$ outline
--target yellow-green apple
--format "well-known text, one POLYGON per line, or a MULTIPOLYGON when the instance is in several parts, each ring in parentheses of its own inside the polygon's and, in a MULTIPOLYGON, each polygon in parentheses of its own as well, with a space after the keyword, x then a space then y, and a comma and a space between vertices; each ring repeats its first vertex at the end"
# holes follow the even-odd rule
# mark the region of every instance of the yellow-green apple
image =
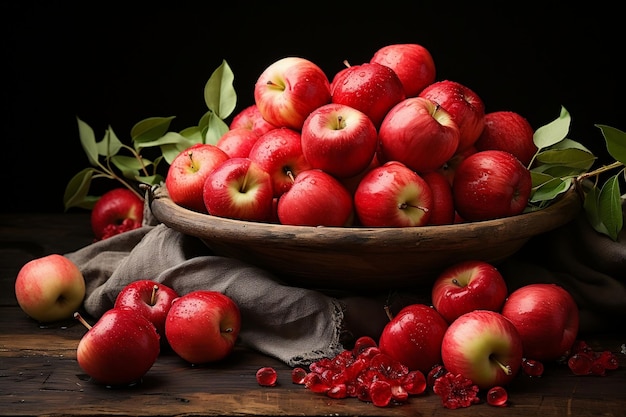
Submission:
POLYGON ((279 198, 277 206, 277 215, 280 223, 286 225, 313 226, 334 226, 338 227, 352 225, 354 214, 352 196, 339 180, 324 171, 317 169, 310 169, 300 173, 296 176, 292 187, 279 198))
POLYGON ((474 144, 482 132, 484 127, 485 107, 484 102, 478 94, 467 86, 458 82, 449 80, 443 80, 432 83, 423 89, 419 96, 432 100, 448 112, 459 128, 460 133, 459 150, 462 150, 474 144))
POLYGON ((374 54, 370 60, 371 63, 378 63, 390 67, 398 76, 402 82, 405 94, 407 98, 416 96, 427 86, 436 81, 436 69, 434 60, 429 50, 420 44, 410 43, 403 44, 392 44, 381 47, 374 54))
POLYGON ((274 197, 278 197, 291 188, 295 178, 300 172, 312 168, 310 164, 303 153, 301 137, 300 132, 289 128, 277 128, 267 132, 260 137, 250 151, 249 158, 270 174, 274 195, 274 197))
POLYGON ((259 136, 255 131, 244 127, 240 127, 238 128, 230 129, 222 135, 215 145, 226 153, 230 157, 248 157, 251 149, 259 136))
POLYGON ((571 294, 561 286, 549 283, 536 283, 523 286, 515 290, 509 295, 502 308, 501 312, 517 329, 521 337, 524 351, 524 357, 535 360, 544 361, 557 360, 566 355, 574 343, 578 334, 579 326, 579 312, 577 304, 571 294))
POLYGON ((92 229, 96 240, 102 240, 120 233, 138 228, 142 225, 144 205, 144 201, 139 195, 127 188, 115 188, 104 193, 93 206, 90 217, 92 229))
POLYGON ((252 104, 242 110, 234 116, 229 126, 229 129, 245 128, 254 132, 259 136, 276 127, 264 119, 259 110, 256 104, 252 104))
POLYGON ((418 370, 426 374, 436 365, 441 363, 441 350, 443 338, 448 326, 444 318, 432 307, 426 304, 416 303, 404 307, 387 323, 381 334, 378 345, 381 352, 400 362, 412 370, 418 370))
POLYGON ((241 329, 241 315, 238 305, 233 299, 221 292, 208 290, 195 290, 175 299, 166 318, 165 333, 169 345, 175 353, 188 362, 196 365, 219 361, 230 355, 234 348, 241 329))
POLYGON ((371 169, 361 180, 354 194, 354 206, 359 221, 362 225, 372 227, 397 227, 422 226, 428 223, 433 205, 433 197, 431 189, 422 177, 402 163, 395 161, 389 161, 378 167, 371 169))
POLYGON ((86 289, 84 277, 77 265, 68 258, 58 254, 52 254, 31 260, 22 266, 17 275, 14 286, 15 294, 18 304, 25 313, 34 320, 41 322, 53 322, 71 318, 74 311, 80 307, 83 301, 86 289))
POLYGON ((395 160, 403 163, 412 169, 420 173, 436 170, 452 157, 456 151, 459 143, 460 133, 459 129, 449 113, 434 102, 428 99, 419 97, 404 99, 388 112, 379 129, 379 141, 378 158, 383 162, 395 160))
POLYGON ((450 324, 443 337, 441 348, 441 359, 446 370, 454 374, 460 374, 469 379, 481 389, 486 390, 495 386, 505 386, 513 380, 520 370, 523 355, 522 340, 515 326, 499 312, 488 310, 474 310, 460 316, 450 324))
POLYGON ((455 211, 451 185, 446 177, 440 171, 429 171, 420 175, 428 185, 431 190, 433 198, 433 202, 429 218, 428 225, 438 225, 453 224, 455 217, 455 211))
POLYGON ((243 158, 231 158, 225 161, 209 173, 204 184, 202 195, 207 212, 211 215, 221 217, 251 221, 266 222, 271 219, 273 207, 273 197, 272 180, 270 174, 250 158, 243 158))
POLYGON ((165 185, 171 199, 175 203, 188 209, 203 213, 206 213, 206 208, 204 203, 202 194, 205 181, 209 173, 216 167, 225 161, 229 159, 228 154, 221 149, 214 145, 198 143, 180 152, 172 161, 168 169, 165 180, 165 185))
POLYGON ((514 155, 527 167, 538 149, 533 140, 534 131, 528 120, 519 113, 511 111, 498 111, 485 114, 485 124, 482 132, 475 144, 477 150, 483 150, 494 149, 507 151, 514 155))
POLYGON ((312 168, 318 168, 338 178, 348 178, 358 174, 368 167, 374 157, 378 143, 378 134, 373 122, 365 113, 347 105, 335 103, 331 103, 313 110, 304 122, 301 133, 302 152, 312 168))
POLYGON ((307 116, 314 109, 330 102, 330 83, 327 76, 320 67, 311 61, 300 57, 285 57, 274 62, 267 67, 258 78, 254 87, 254 97, 256 106, 265 120, 276 127, 287 127, 299 131, 307 116))
POLYGON ((439 168, 436 170, 444 175, 447 179, 450 185, 452 185, 456 171, 461 162, 469 156, 477 151, 476 146, 471 146, 462 150, 458 151, 447 161, 439 168))
POLYGON ((92 327, 76 312, 75 315, 88 329, 79 342, 76 353, 76 357, 79 365, 89 376, 99 383, 112 386, 134 385, 140 383, 145 374, 150 370, 160 353, 160 337, 154 325, 145 317, 133 309, 126 307, 108 309, 92 327))
POLYGON ((365 63, 358 65, 350 66, 338 72, 333 78, 331 85, 331 102, 346 105, 365 113, 372 121, 375 127, 378 128, 388 111, 395 105, 405 98, 403 86, 397 74, 389 67, 376 63, 365 63))
POLYGON ((133 309, 145 317, 152 322, 161 337, 161 343, 166 341, 164 334, 165 320, 173 300, 179 296, 177 292, 171 287, 162 283, 147 279, 140 279, 131 282, 122 288, 115 299, 114 308, 127 307, 133 309))
POLYGON ((475 259, 455 263, 441 272, 434 281, 431 291, 433 307, 450 323, 462 315, 474 310, 487 310, 500 312, 508 293, 507 284, 500 272, 495 266, 488 262, 475 259))
POLYGON ((477 221, 508 217, 521 214, 527 205, 531 194, 532 182, 530 171, 513 155, 505 151, 493 150, 475 152, 460 163, 456 171, 453 184, 454 205, 460 216, 467 221, 477 221))

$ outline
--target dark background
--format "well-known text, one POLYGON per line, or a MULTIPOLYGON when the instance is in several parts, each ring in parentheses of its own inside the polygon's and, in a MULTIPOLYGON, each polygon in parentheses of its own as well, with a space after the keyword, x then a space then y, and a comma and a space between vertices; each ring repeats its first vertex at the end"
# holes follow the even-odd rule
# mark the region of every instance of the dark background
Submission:
MULTIPOLYGON (((74 174, 89 166, 78 139, 76 116, 91 125, 99 141, 110 124, 120 139, 129 144, 131 127, 140 120, 154 116, 177 116, 170 129, 176 131, 196 124, 206 109, 203 97, 204 83, 225 58, 234 72, 239 110, 253 103, 253 83, 266 66, 283 56, 298 55, 314 61, 331 77, 342 67, 344 58, 355 64, 366 62, 379 47, 392 43, 420 43, 431 51, 437 67, 437 79, 452 79, 467 85, 481 96, 488 111, 513 110, 525 115, 535 129, 557 118, 563 105, 573 117, 570 137, 587 145, 602 160, 607 159, 603 138, 595 124, 606 124, 624 130, 625 99, 623 18, 616 7, 593 1, 586 9, 546 2, 539 6, 511 6, 509 2, 486 6, 471 2, 408 2, 381 1, 373 8, 362 2, 233 2, 202 2, 159 5, 127 2, 125 7, 95 2, 11 1, 1 4, 3 107, 0 136, 3 187, 2 208, 4 212, 63 212, 63 189, 74 174)), ((95 186, 103 189, 117 184, 109 183, 95 186)))

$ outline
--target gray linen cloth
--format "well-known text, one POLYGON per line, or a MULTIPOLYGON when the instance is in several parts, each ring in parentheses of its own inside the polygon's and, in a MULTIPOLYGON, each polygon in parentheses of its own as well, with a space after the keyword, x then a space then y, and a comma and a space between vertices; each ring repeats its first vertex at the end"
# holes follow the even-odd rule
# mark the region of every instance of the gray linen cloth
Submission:
MULTIPOLYGON (((355 337, 366 334, 376 337, 388 319, 383 308, 389 294, 339 298, 315 290, 288 286, 266 271, 237 260, 213 255, 200 239, 185 235, 156 222, 147 212, 142 227, 87 246, 66 256, 77 264, 83 273, 87 284, 84 305, 86 312, 96 318, 112 307, 119 291, 129 282, 140 279, 151 279, 169 285, 181 295, 197 289, 210 289, 225 293, 239 305, 242 315, 240 343, 294 366, 306 365, 320 358, 334 356, 344 348, 342 337, 347 329, 355 337)), ((617 242, 595 232, 581 214, 577 219, 553 231, 533 238, 517 254, 498 266, 506 281, 510 292, 523 285, 536 282, 552 282, 563 286, 572 294, 579 306, 581 317, 580 333, 620 329, 626 314, 626 229, 617 242)), ((429 302, 425 297, 425 289, 389 289, 395 296, 393 312, 412 302, 429 302)))

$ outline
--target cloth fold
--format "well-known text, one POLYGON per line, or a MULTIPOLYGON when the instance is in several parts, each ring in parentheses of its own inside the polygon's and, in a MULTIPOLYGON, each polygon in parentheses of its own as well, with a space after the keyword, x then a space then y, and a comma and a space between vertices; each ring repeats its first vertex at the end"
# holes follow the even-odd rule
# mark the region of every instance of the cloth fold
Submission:
MULTIPOLYGON (((220 291, 231 297, 239 305, 242 315, 240 343, 282 361, 291 366, 305 366, 323 357, 333 357, 345 348, 342 335, 356 329, 354 337, 366 334, 376 338, 388 319, 384 314, 384 297, 348 293, 344 299, 336 293, 331 294, 287 285, 267 271, 238 260, 214 255, 200 239, 186 235, 153 221, 148 217, 143 227, 97 242, 65 255, 79 266, 86 280, 86 294, 84 305, 86 312, 97 318, 113 306, 118 293, 126 284, 139 279, 151 279, 169 285, 181 295, 200 289, 220 291)), ((508 285, 509 293, 523 285, 538 282, 558 283, 571 293, 579 306, 581 314, 580 334, 613 329, 626 318, 626 230, 622 230, 617 242, 595 232, 581 213, 577 219, 555 230, 533 238, 516 254, 498 266, 508 285)), ((431 295, 422 293, 404 293, 404 300, 428 300, 431 295)))

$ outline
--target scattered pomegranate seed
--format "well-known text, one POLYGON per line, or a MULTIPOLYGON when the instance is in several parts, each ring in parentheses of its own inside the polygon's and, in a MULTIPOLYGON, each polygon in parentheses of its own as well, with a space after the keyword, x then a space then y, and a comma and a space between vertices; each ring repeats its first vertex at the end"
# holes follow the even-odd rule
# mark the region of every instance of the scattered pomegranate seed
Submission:
POLYGON ((306 370, 300 367, 295 367, 297 368, 293 368, 291 373, 292 381, 295 384, 303 385, 304 384, 304 380, 307 374, 306 370))
POLYGON ((571 371, 576 375, 586 375, 590 373, 593 362, 589 355, 581 353, 576 353, 568 359, 567 364, 571 371))
POLYGON ((533 377, 538 377, 543 375, 544 370, 544 366, 542 362, 536 360, 524 358, 522 360, 522 369, 525 375, 533 377))
POLYGON ((256 379, 259 385, 264 386, 275 386, 277 381, 277 373, 275 369, 271 367, 263 367, 256 371, 256 379))
POLYGON ((488 390, 486 398, 489 405, 495 406, 502 407, 506 405, 508 401, 508 393, 504 388, 500 386, 496 386, 488 390))

